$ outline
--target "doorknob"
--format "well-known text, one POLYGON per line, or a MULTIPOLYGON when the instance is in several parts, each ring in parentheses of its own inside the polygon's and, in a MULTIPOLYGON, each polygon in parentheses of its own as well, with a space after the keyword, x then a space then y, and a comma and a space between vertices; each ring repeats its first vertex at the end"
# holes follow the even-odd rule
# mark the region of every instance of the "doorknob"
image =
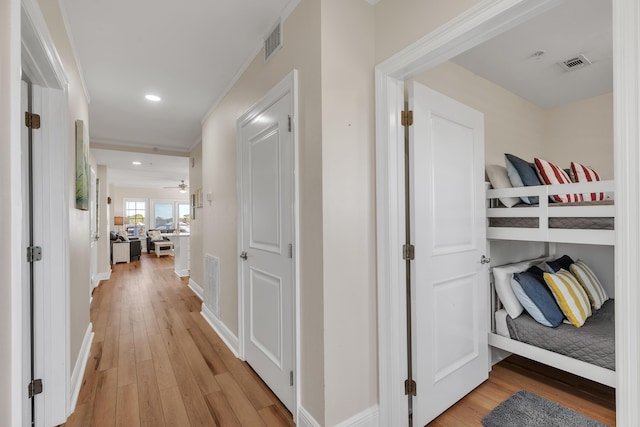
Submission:
POLYGON ((246 251, 242 251, 240 255, 240 257, 241 259, 246 261, 248 259, 248 255, 246 251))
POLYGON ((482 255, 480 260, 481 264, 486 264, 490 263, 491 260, 484 255, 482 255))

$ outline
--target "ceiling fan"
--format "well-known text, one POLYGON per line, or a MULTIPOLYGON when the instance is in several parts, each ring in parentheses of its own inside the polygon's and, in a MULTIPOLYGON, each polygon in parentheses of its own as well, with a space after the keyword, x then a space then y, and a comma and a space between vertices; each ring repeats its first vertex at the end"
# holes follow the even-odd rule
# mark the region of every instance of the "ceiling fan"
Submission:
POLYGON ((187 191, 188 186, 185 184, 184 180, 181 180, 180 184, 177 185, 179 186, 171 187, 164 187, 165 189, 169 189, 178 188, 180 193, 186 193, 187 191))

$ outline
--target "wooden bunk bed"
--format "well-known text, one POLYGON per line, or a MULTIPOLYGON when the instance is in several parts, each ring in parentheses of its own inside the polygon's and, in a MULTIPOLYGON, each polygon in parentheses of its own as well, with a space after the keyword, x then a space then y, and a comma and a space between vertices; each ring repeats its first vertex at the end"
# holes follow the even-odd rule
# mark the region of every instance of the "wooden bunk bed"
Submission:
MULTIPOLYGON (((594 244, 599 245, 615 245, 614 222, 615 215, 613 201, 614 181, 599 181, 601 182, 524 187, 487 190, 487 239, 492 240, 512 240, 542 242, 550 243, 547 247, 554 248, 554 243, 594 244), (608 199, 603 202, 592 202, 576 204, 549 203, 549 197, 555 194, 582 193, 595 193, 606 193, 608 199), (498 198, 519 196, 539 196, 539 204, 508 208, 500 205, 498 198)), ((616 377, 615 370, 587 362, 511 338, 502 323, 497 329, 496 317, 507 316, 491 279, 491 329, 488 340, 490 346, 546 364, 611 387, 616 387, 616 377)), ((556 329, 545 327, 552 335, 556 329)), ((611 336, 611 353, 615 347, 611 336)), ((542 262, 543 258, 531 262, 542 262)), ((609 306, 613 311, 613 300, 609 306)))

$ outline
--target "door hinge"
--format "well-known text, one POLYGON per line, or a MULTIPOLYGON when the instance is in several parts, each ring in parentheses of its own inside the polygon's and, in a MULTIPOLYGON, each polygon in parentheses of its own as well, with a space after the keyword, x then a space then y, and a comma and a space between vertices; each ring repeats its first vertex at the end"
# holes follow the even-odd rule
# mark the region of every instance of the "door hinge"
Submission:
POLYGON ((289 258, 293 259, 293 244, 290 243, 288 246, 288 252, 289 258))
POLYGON ((290 386, 293 386, 294 384, 294 378, 293 371, 290 371, 290 386))
POLYGON ((417 386, 415 381, 407 379, 406 381, 405 379, 405 395, 409 395, 416 396, 417 394, 417 386))
POLYGON ((404 260, 414 260, 415 254, 415 249, 414 245, 410 244, 404 244, 402 250, 402 255, 404 260))
POLYGON ((292 118, 290 114, 288 117, 288 132, 292 132, 292 118))
POLYGON ((28 388, 28 397, 31 398, 43 392, 43 388, 42 381, 41 379, 34 379, 29 383, 28 388))
POLYGON ((29 246, 31 247, 27 247, 27 262, 31 262, 40 261, 42 258, 42 248, 39 246, 29 246))
POLYGON ((401 111, 401 125, 404 126, 411 126, 413 123, 413 111, 409 110, 405 111, 401 111))
POLYGON ((25 125, 27 128, 34 129, 40 129, 40 115, 31 113, 29 112, 25 112, 25 125))

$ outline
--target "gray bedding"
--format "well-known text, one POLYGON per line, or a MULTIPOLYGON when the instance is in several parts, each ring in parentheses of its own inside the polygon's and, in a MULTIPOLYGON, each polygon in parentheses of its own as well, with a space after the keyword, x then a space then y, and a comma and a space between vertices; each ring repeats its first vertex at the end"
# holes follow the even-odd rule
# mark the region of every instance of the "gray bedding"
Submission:
POLYGON ((615 357, 614 300, 607 300, 599 310, 595 311, 582 327, 577 328, 569 324, 562 324, 556 328, 547 327, 538 323, 525 312, 516 319, 507 316, 507 325, 511 338, 529 344, 608 369, 615 370, 615 357))
MULTIPOLYGON (((550 203, 549 228, 568 229, 612 230, 614 229, 614 217, 552 217, 553 209, 569 206, 602 206, 613 205, 613 200, 605 200, 603 201, 577 202, 569 203, 550 203)), ((502 218, 489 218, 489 227, 535 228, 539 228, 539 220, 535 217, 506 217, 502 218)), ((520 208, 525 208, 539 205, 533 205, 519 204, 507 209, 520 208)))

